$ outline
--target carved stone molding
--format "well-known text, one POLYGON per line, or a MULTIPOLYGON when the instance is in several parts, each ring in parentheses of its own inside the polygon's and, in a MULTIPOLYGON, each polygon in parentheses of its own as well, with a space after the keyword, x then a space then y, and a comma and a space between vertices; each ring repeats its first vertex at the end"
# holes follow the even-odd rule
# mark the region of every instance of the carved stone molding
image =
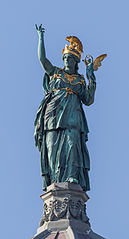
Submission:
POLYGON ((41 195, 42 198, 44 202, 43 213, 43 214, 42 218, 40 222, 40 226, 41 226, 46 222, 52 221, 56 221, 60 219, 67 219, 72 220, 72 218, 79 220, 86 223, 90 226, 89 219, 86 214, 86 208, 85 201, 89 200, 88 199, 88 196, 84 198, 84 193, 79 185, 73 185, 66 183, 62 183, 64 184, 53 184, 44 195, 41 195))
POLYGON ((86 203, 89 198, 87 194, 83 191, 80 185, 72 183, 54 183, 47 188, 47 192, 41 195, 43 202, 43 214, 42 218, 40 222, 40 226, 37 230, 37 234, 34 235, 33 239, 59 238, 76 239, 104 239, 104 238, 97 234, 92 231, 86 212, 86 203))
POLYGON ((84 202, 80 200, 73 199, 67 198, 62 199, 64 200, 57 200, 49 201, 49 203, 44 203, 43 215, 41 221, 40 220, 40 225, 41 227, 44 223, 45 222, 52 221, 56 221, 60 219, 70 219, 74 218, 75 219, 80 220, 88 224, 89 224, 89 219, 86 214, 86 206, 84 202))

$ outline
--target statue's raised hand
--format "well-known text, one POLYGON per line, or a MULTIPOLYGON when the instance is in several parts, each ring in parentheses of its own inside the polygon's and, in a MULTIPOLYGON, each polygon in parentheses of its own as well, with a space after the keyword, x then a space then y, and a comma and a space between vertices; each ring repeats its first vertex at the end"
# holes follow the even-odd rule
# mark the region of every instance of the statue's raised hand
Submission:
POLYGON ((36 23, 35 25, 36 29, 38 33, 44 33, 45 31, 45 30, 42 26, 42 24, 40 24, 39 28, 36 23))

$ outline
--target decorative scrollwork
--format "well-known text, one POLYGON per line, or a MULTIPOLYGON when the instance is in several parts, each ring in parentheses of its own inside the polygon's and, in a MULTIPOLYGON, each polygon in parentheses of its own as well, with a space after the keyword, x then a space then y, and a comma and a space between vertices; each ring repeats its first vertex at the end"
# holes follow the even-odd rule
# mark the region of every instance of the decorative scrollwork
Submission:
POLYGON ((59 200, 57 199, 53 201, 49 201, 49 204, 44 203, 44 209, 42 218, 40 222, 40 226, 41 226, 45 223, 44 222, 52 221, 56 221, 59 219, 68 218, 66 219, 74 218, 78 220, 80 220, 88 224, 89 224, 89 219, 86 214, 86 206, 84 202, 80 200, 76 200, 69 198, 64 198, 63 200, 59 200))

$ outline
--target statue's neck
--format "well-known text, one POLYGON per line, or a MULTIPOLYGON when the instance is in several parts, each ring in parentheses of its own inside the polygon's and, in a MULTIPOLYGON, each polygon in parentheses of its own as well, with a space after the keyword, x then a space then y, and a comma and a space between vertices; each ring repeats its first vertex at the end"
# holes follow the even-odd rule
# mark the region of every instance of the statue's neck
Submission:
POLYGON ((68 67, 64 67, 64 71, 69 74, 72 74, 70 75, 77 73, 74 71, 76 70, 68 67))

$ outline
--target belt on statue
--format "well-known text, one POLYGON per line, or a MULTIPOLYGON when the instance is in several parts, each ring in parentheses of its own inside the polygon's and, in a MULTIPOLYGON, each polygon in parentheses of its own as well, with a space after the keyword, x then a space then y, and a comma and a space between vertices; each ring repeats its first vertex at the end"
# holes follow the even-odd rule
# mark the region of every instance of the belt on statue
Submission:
POLYGON ((78 95, 78 93, 70 88, 68 87, 66 88, 53 89, 52 91, 65 90, 66 90, 66 93, 64 97, 67 97, 68 94, 74 94, 78 95))

